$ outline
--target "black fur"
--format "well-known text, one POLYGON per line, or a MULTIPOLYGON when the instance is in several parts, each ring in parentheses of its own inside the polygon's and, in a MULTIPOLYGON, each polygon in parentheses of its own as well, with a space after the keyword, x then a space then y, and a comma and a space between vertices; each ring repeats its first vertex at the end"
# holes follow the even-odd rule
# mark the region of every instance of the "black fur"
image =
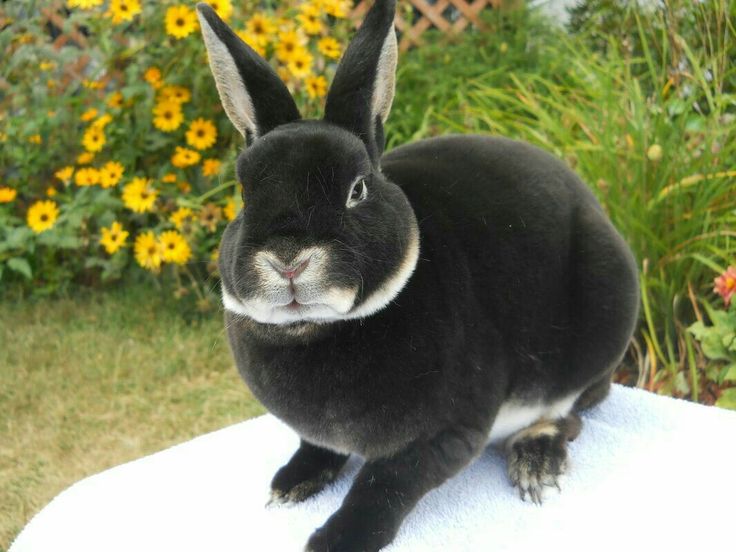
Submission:
POLYGON ((371 104, 382 45, 388 33, 393 31, 395 0, 377 1, 373 7, 367 14, 361 26, 345 52, 332 83, 326 100, 325 113, 325 120, 341 126, 351 131, 364 141, 372 159, 377 162, 384 148, 383 122, 371 112, 371 104))
MULTIPOLYGON (((197 9, 230 52, 243 82, 247 88, 256 114, 256 123, 259 135, 263 135, 280 125, 296 120, 301 117, 294 101, 285 85, 277 75, 269 63, 260 56, 249 46, 239 38, 208 4, 199 3, 197 9)), ((252 143, 254 136, 247 136, 248 146, 252 143)))
MULTIPOLYGON (((462 469, 481 452, 503 402, 551 402, 574 393, 596 398, 623 355, 637 319, 638 291, 636 264, 629 250, 583 182, 557 159, 532 146, 498 137, 450 136, 406 145, 376 159, 375 135, 366 134, 365 97, 362 76, 342 67, 361 51, 352 45, 340 67, 341 82, 330 93, 329 105, 347 116, 324 121, 293 121, 257 138, 240 156, 237 173, 244 186, 245 208, 224 232, 220 257, 223 290, 242 301, 260 297, 265 293, 254 259, 266 249, 288 264, 305 248, 317 245, 329 253, 329 268, 321 278, 327 288, 357 289, 352 309, 341 319, 325 321, 306 319, 287 324, 268 324, 226 310, 227 333, 239 371, 255 395, 274 414, 294 428, 304 441, 292 460, 273 479, 274 498, 304 498, 334 478, 349 452, 367 459, 339 510, 309 540, 308 549, 318 551, 375 551, 392 541, 404 518, 422 496, 462 469), (364 305, 407 259, 417 227, 421 254, 411 278, 390 303, 370 316, 350 320, 349 314, 364 305), (367 199, 353 208, 345 207, 351 183, 363 175, 368 189, 367 199)), ((360 48, 376 48, 385 38, 385 21, 393 12, 393 2, 378 1, 365 20, 360 48)), ((374 65, 378 56, 366 54, 374 65)))

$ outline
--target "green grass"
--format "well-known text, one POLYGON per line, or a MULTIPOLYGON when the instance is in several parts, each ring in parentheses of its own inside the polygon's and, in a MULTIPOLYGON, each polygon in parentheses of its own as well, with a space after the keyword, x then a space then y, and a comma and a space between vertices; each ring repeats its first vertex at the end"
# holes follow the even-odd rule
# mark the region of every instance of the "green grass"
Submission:
POLYGON ((167 294, 140 285, 105 293, 82 293, 72 298, 0 303, 0 457, 0 550, 6 549, 21 527, 56 494, 82 477, 264 412, 238 377, 228 349, 220 313, 213 312, 197 320, 187 322, 181 308, 167 294))

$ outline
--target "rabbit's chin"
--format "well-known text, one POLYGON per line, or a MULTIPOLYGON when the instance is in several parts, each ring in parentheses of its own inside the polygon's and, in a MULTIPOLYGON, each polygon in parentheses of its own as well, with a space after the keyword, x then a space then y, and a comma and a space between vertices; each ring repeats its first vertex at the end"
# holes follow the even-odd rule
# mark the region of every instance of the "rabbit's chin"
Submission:
POLYGON ((222 299, 224 308, 233 313, 250 318, 259 323, 285 325, 303 322, 330 322, 344 319, 354 303, 357 291, 353 289, 333 288, 322 297, 322 302, 318 303, 283 305, 275 305, 259 299, 252 299, 240 300, 222 287, 222 299))

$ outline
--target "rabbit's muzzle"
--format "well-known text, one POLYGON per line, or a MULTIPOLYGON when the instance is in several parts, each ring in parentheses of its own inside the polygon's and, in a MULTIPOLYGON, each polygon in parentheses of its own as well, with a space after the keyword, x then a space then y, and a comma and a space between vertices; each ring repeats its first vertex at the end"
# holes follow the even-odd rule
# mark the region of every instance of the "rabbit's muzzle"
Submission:
POLYGON ((246 284, 248 288, 248 294, 239 294, 223 285, 223 301, 229 310, 242 314, 262 323, 285 324, 306 321, 324 321, 340 319, 354 306, 358 288, 330 282, 330 252, 324 247, 315 246, 302 249, 288 259, 284 255, 268 249, 257 252, 251 259, 251 276, 246 284))

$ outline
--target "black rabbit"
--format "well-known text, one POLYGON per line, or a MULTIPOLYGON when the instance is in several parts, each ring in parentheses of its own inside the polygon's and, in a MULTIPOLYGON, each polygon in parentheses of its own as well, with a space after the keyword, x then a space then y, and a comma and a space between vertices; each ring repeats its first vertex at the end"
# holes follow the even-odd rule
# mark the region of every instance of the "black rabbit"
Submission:
POLYGON ((226 113, 248 143, 237 162, 237 175, 244 188, 245 207, 223 233, 219 262, 228 338, 240 373, 261 403, 300 434, 301 446, 271 482, 274 501, 302 501, 335 479, 350 453, 366 459, 340 509, 308 539, 308 551, 375 551, 391 542, 416 501, 474 460, 492 440, 505 443, 510 478, 521 494, 539 503, 544 487, 555 486, 566 464, 566 441, 576 436, 581 424, 575 412, 604 398, 637 321, 639 295, 636 264, 631 252, 582 181, 554 157, 530 145, 490 136, 447 136, 400 147, 385 155, 383 126, 392 104, 397 56, 394 21, 395 1, 376 1, 340 62, 327 98, 324 120, 302 120, 291 96, 270 65, 246 45, 204 3, 197 6, 210 64, 226 113))

